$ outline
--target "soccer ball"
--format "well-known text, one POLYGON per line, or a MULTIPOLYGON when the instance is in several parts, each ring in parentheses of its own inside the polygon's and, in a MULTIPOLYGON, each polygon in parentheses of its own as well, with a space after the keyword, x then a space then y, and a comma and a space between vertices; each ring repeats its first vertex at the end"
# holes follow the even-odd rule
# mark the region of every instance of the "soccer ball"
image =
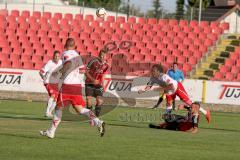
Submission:
POLYGON ((107 13, 105 9, 103 8, 98 8, 96 11, 96 13, 97 17, 104 18, 104 17, 107 13))

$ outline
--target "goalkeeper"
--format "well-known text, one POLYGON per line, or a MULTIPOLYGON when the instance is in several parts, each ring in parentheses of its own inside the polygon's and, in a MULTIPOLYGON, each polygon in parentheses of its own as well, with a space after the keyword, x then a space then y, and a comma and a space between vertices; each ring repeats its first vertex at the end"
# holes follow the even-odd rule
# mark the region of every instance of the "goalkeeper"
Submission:
POLYGON ((179 109, 185 109, 189 112, 184 116, 175 114, 168 114, 170 113, 163 114, 162 118, 166 121, 158 125, 149 124, 149 126, 150 128, 163 129, 179 131, 190 131, 193 133, 197 133, 198 131, 199 115, 199 111, 200 105, 198 102, 194 102, 192 105, 192 107, 189 107, 182 105, 179 106, 179 109))

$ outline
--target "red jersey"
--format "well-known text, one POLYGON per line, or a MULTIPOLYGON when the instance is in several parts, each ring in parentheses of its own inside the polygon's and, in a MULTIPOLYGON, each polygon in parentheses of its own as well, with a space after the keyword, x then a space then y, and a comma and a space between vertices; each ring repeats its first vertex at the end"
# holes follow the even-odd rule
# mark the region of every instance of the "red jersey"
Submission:
MULTIPOLYGON (((101 85, 103 81, 103 76, 107 70, 108 70, 109 66, 106 62, 107 61, 101 61, 100 58, 96 57, 92 59, 91 59, 87 65, 86 69, 88 70, 90 75, 96 80, 100 80, 99 81, 101 85)), ((85 82, 87 84, 93 84, 93 83, 87 76, 85 82)))

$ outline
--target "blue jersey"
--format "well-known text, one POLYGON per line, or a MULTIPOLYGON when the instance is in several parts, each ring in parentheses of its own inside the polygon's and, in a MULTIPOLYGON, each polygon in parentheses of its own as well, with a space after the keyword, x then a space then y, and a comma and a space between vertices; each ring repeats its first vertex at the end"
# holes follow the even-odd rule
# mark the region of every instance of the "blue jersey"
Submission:
POLYGON ((168 70, 167 74, 173 79, 179 82, 183 81, 184 79, 184 75, 182 71, 178 69, 175 71, 173 69, 169 69, 171 70, 168 70))

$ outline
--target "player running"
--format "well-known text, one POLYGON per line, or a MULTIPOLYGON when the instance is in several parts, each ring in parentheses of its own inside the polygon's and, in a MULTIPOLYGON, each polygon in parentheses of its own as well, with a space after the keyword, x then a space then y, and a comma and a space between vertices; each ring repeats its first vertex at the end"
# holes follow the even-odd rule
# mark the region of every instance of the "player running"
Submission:
POLYGON ((82 96, 82 89, 84 82, 84 77, 81 71, 81 74, 80 71, 84 69, 84 66, 81 57, 74 49, 75 49, 75 42, 72 38, 68 38, 66 42, 65 47, 66 51, 64 52, 62 56, 63 64, 63 68, 58 71, 61 75, 60 81, 62 81, 61 89, 59 91, 56 110, 54 115, 53 118, 51 127, 48 130, 44 131, 40 131, 41 136, 46 136, 50 138, 54 138, 56 129, 61 121, 63 108, 67 106, 70 103, 78 114, 86 115, 94 125, 95 126, 97 126, 101 136, 103 136, 105 132, 105 122, 102 121, 97 118, 92 111, 86 108, 83 107, 85 107, 85 103, 82 96))
POLYGON ((181 131, 191 131, 192 133, 196 133, 198 132, 199 116, 199 112, 200 104, 196 102, 194 102, 193 104, 192 102, 192 107, 185 106, 181 106, 183 107, 178 109, 187 109, 188 111, 188 112, 185 116, 174 114, 165 114, 161 117, 166 121, 158 125, 150 124, 149 126, 150 128, 163 129, 181 131))
MULTIPOLYGON (((173 98, 174 100, 177 95, 183 102, 190 106, 193 104, 181 83, 176 81, 171 78, 166 74, 163 73, 163 69, 161 65, 157 64, 152 66, 151 72, 152 76, 151 76, 150 80, 145 88, 146 89, 140 90, 137 92, 140 94, 150 90, 154 84, 158 84, 162 90, 163 90, 166 95, 167 104, 166 109, 166 113, 171 113, 172 109, 172 104, 173 98)), ((200 108, 199 110, 205 115, 208 122, 209 124, 211 119, 210 113, 210 110, 207 110, 207 111, 201 107, 200 108)))
POLYGON ((62 65, 62 60, 60 60, 60 55, 59 51, 55 51, 53 55, 53 59, 48 61, 43 67, 40 71, 39 73, 41 77, 43 80, 43 82, 50 97, 47 104, 45 116, 47 117, 51 117, 53 116, 52 113, 55 108, 58 94, 58 80, 53 78, 52 73, 58 68, 62 65), (50 78, 50 76, 51 77, 51 81, 50 78))
POLYGON ((85 76, 86 74, 85 87, 86 98, 87 104, 87 108, 91 109, 93 108, 92 106, 91 99, 93 96, 96 100, 95 111, 95 115, 98 117, 100 114, 101 110, 101 106, 103 103, 102 97, 103 95, 103 79, 104 73, 108 70, 109 66, 105 60, 104 59, 105 55, 107 52, 107 50, 101 50, 99 53, 98 57, 96 57, 90 60, 88 64, 87 63, 86 71, 85 76))

